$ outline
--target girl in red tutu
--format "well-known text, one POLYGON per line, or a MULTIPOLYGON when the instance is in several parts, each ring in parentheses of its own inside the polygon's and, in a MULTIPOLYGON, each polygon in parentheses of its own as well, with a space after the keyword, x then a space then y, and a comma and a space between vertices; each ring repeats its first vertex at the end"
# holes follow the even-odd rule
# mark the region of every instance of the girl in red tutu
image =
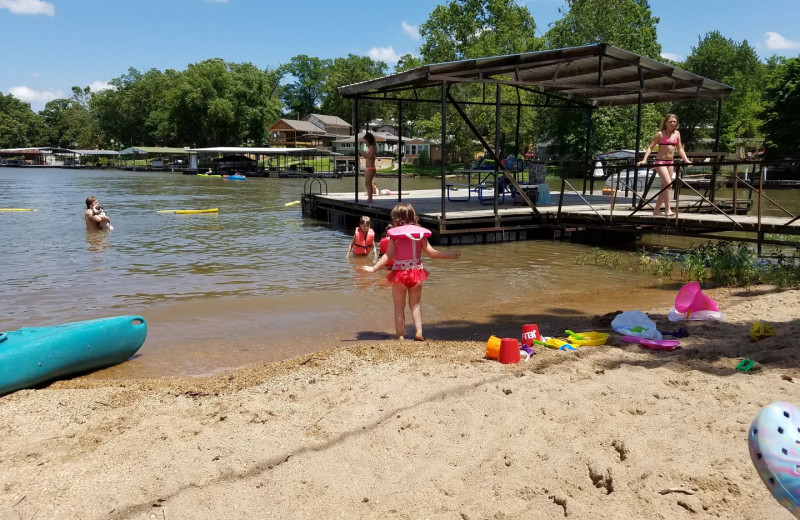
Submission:
POLYGON ((424 341, 422 330, 421 299, 422 284, 428 277, 428 272, 423 266, 420 254, 424 251, 429 257, 439 259, 452 259, 460 257, 460 251, 443 252, 435 249, 427 242, 432 232, 419 226, 414 208, 409 203, 398 203, 393 209, 391 215, 393 226, 387 233, 390 238, 387 251, 374 266, 363 266, 362 270, 373 273, 382 269, 391 260, 395 261, 387 278, 392 285, 396 334, 398 340, 404 339, 406 299, 410 308, 415 330, 415 340, 424 341))

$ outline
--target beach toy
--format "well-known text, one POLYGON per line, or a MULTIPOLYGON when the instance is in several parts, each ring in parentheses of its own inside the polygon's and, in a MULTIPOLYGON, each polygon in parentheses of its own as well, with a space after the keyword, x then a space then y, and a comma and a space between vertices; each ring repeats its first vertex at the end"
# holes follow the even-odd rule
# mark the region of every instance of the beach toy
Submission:
POLYGON ((590 332, 582 332, 578 334, 571 334, 567 341, 571 344, 578 346, 596 346, 605 344, 608 339, 609 335, 608 333, 603 333, 592 331, 590 332))
POLYGON ((613 330, 623 335, 636 336, 647 339, 662 340, 662 334, 658 331, 654 322, 650 320, 646 313, 638 310, 626 311, 619 314, 612 320, 611 325, 613 330))
POLYGON ((796 518, 800 518, 800 439, 800 409, 788 402, 773 402, 763 408, 754 419, 749 430, 748 443, 751 459, 761 478, 778 502, 792 513, 796 518))
POLYGON ((22 208, 0 208, 0 212, 30 212, 35 211, 34 209, 22 208))
POLYGON ((577 349, 572 345, 568 343, 565 343, 565 344, 559 347, 558 350, 565 351, 573 351, 577 349))
POLYGON ((214 213, 218 213, 218 208, 210 208, 212 209, 192 210, 160 210, 156 213, 164 213, 185 214, 197 214, 214 213))
POLYGON ((755 341, 769 337, 775 336, 776 332, 774 328, 771 324, 765 322, 757 321, 751 327, 749 333, 750 337, 755 341))
POLYGON ((548 338, 544 341, 532 340, 533 344, 538 344, 554 349, 558 349, 563 346, 568 344, 567 342, 556 338, 548 338))
POLYGON ((672 336, 676 338, 682 338, 687 337, 689 336, 689 332, 687 328, 683 327, 682 327, 677 330, 678 331, 668 332, 663 332, 662 335, 668 335, 672 336))
POLYGON ((486 358, 493 359, 498 359, 499 355, 500 347, 501 343, 501 339, 493 335, 492 334, 487 342, 486 349, 486 358))
POLYGON ((657 350, 664 350, 671 351, 679 348, 680 341, 676 340, 653 340, 634 336, 626 335, 621 338, 623 341, 631 343, 636 343, 645 348, 657 350))
POLYGON ((293 201, 285 204, 286 207, 288 207, 296 205, 301 203, 301 201, 297 200, 299 201, 293 201))
POLYGON ((752 360, 748 359, 744 359, 738 363, 735 370, 739 371, 746 372, 750 370, 755 366, 755 362, 752 360))
POLYGON ((532 340, 540 340, 541 336, 536 324, 526 324, 522 326, 522 345, 530 348, 532 344, 532 340))
POLYGON ((577 340, 580 340, 585 339, 582 336, 568 329, 564 331, 564 333, 569 335, 571 339, 573 338, 577 340))
POLYGON ((501 342, 498 359, 500 363, 506 364, 517 363, 520 361, 520 357, 519 342, 514 338, 503 338, 501 342))
POLYGON ((703 293, 699 283, 695 281, 685 285, 678 291, 675 301, 675 309, 681 313, 686 313, 687 317, 693 313, 699 311, 708 311, 719 312, 717 302, 703 293))

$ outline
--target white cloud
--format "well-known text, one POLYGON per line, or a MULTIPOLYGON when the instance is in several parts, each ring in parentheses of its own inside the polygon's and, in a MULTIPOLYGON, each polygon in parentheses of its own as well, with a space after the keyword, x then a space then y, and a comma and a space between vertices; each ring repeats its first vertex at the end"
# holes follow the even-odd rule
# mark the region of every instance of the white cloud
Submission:
POLYGON ((767 32, 765 35, 765 44, 768 49, 775 50, 791 50, 800 49, 800 42, 790 40, 778 33, 774 32, 767 32))
POLYGON ((402 25, 403 30, 412 40, 420 40, 421 36, 419 30, 419 26, 415 26, 410 24, 403 20, 402 25))
POLYGON ((377 61, 382 61, 388 64, 391 63, 398 63, 400 56, 394 51, 393 47, 389 47, 373 47, 367 52, 367 56, 377 61))
POLYGON ((674 61, 679 62, 683 60, 683 56, 680 55, 675 53, 666 52, 662 52, 661 57, 674 61))
POLYGON ((55 12, 55 6, 51 3, 41 0, 0 0, 0 9, 7 9, 13 14, 32 14, 30 15, 43 14, 53 16, 55 12))
POLYGON ((9 93, 21 101, 30 103, 33 106, 43 107, 50 100, 62 98, 64 97, 64 93, 58 89, 34 90, 25 86, 16 86, 9 89, 9 93))
POLYGON ((97 92, 108 89, 112 89, 114 87, 106 81, 95 81, 88 85, 92 92, 97 92))

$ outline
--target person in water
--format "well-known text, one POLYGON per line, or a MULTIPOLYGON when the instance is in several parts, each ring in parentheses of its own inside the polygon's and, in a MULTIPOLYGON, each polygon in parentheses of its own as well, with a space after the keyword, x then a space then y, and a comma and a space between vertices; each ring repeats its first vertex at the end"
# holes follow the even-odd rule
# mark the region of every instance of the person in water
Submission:
POLYGON ((377 253, 375 249, 374 241, 375 235, 374 231, 371 227, 371 219, 367 216, 362 216, 359 221, 359 226, 355 229, 353 238, 350 243, 347 250, 346 257, 349 258, 351 251, 356 256, 372 254, 374 258, 377 258, 377 253))
POLYGON ((684 163, 688 166, 692 164, 687 157, 683 148, 678 127, 678 117, 674 114, 668 114, 663 121, 661 127, 656 133, 652 141, 645 151, 642 160, 638 162, 636 166, 641 166, 647 163, 647 159, 655 147, 658 146, 658 150, 654 164, 654 168, 659 177, 663 191, 658 195, 653 214, 657 216, 661 215, 660 208, 664 206, 665 216, 670 217, 675 216, 670 207, 671 195, 671 188, 663 189, 671 184, 674 170, 674 154, 676 149, 684 163))
POLYGON ((365 185, 367 197, 366 203, 371 203, 373 199, 373 195, 378 192, 377 186, 374 182, 374 178, 377 172, 375 164, 376 163, 377 149, 375 137, 371 132, 365 132, 364 139, 367 145, 367 151, 359 151, 360 155, 365 158, 365 185))
POLYGON ((113 229, 110 223, 110 219, 105 213, 96 197, 91 196, 86 199, 85 223, 88 230, 108 230, 113 229))
MULTIPOLYGON (((388 232, 394 227, 392 224, 388 224, 385 229, 379 244, 379 253, 381 256, 387 253, 390 240, 388 232)), ((394 260, 389 260, 386 265, 385 268, 391 270, 394 260)))
POLYGON ((415 331, 415 340, 424 341, 422 326, 421 301, 422 283, 427 279, 429 274, 422 264, 421 255, 423 251, 431 258, 442 259, 456 259, 460 257, 460 251, 443 252, 432 247, 428 241, 431 232, 419 226, 415 210, 410 203, 398 203, 391 212, 393 228, 388 231, 389 239, 387 251, 374 266, 362 266, 362 270, 372 273, 382 270, 390 260, 395 260, 387 279, 392 285, 396 334, 398 340, 404 340, 406 300, 410 309, 415 331))

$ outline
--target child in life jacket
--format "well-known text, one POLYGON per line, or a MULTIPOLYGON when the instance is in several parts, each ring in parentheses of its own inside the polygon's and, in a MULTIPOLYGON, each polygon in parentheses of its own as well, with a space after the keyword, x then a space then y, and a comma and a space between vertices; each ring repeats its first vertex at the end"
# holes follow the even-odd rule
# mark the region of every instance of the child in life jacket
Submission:
POLYGON ((347 249, 346 257, 349 258, 351 251, 357 256, 362 256, 372 254, 374 258, 377 258, 377 253, 374 246, 374 242, 375 234, 373 229, 371 229, 371 222, 370 218, 366 216, 362 216, 359 221, 359 225, 355 230, 353 238, 347 249))
POLYGON ((362 270, 373 273, 382 269, 391 260, 395 261, 387 278, 392 285, 396 334, 398 340, 404 340, 406 300, 410 309, 415 331, 415 341, 424 341, 422 329, 421 300, 422 283, 428 278, 429 273, 423 266, 420 255, 424 251, 430 258, 441 259, 455 259, 460 257, 460 251, 438 251, 427 242, 432 232, 419 226, 414 207, 407 203, 398 203, 391 212, 393 227, 387 231, 389 239, 387 251, 374 266, 362 266, 362 270))
MULTIPOLYGON (((388 250, 388 246, 390 241, 388 234, 389 230, 393 228, 393 224, 388 224, 385 229, 379 244, 379 252, 381 256, 386 254, 388 250)), ((390 259, 385 266, 386 269, 391 270, 394 260, 390 259)))

